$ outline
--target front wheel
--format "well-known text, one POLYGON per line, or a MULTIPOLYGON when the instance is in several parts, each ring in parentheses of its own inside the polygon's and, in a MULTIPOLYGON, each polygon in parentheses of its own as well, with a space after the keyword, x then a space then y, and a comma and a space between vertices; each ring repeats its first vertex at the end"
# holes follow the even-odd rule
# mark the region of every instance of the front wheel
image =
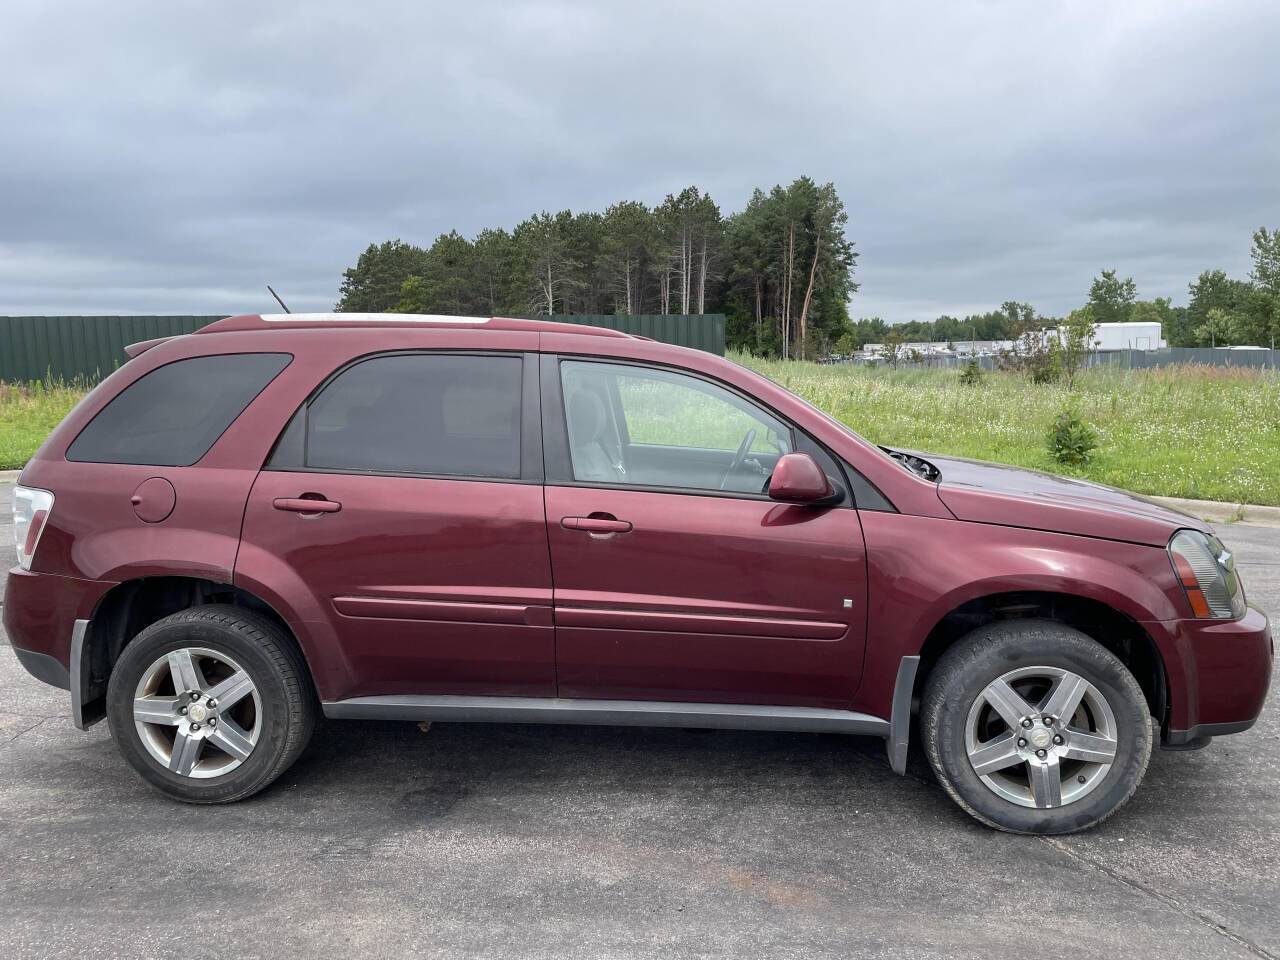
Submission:
POLYGON ((316 719, 316 704, 306 667, 294 645, 268 620, 241 608, 213 604, 179 612, 150 625, 125 647, 109 678, 106 716, 121 754, 147 782, 172 798, 192 803, 223 803, 243 799, 266 787, 294 762, 308 741, 316 719))
POLYGON ((1027 620, 1002 622, 977 629, 947 651, 928 677, 923 695, 920 724, 925 749, 940 784, 965 811, 988 825, 1013 833, 1067 834, 1096 825, 1123 805, 1134 793, 1146 769, 1152 746, 1151 718, 1140 686, 1119 658, 1086 635, 1056 622, 1027 620))

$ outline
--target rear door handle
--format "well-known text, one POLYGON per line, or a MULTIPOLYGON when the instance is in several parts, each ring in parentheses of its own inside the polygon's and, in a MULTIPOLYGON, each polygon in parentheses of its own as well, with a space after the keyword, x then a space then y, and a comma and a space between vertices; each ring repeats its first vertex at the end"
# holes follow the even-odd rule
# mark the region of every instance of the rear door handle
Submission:
POLYGON ((277 498, 273 500, 273 507, 278 510, 295 512, 304 514, 335 513, 341 511, 341 503, 317 497, 304 497, 295 498, 277 498))
POLYGON ((631 522, 609 517, 571 517, 563 517, 560 522, 562 527, 566 529, 586 532, 594 536, 619 534, 629 532, 634 528, 631 522))

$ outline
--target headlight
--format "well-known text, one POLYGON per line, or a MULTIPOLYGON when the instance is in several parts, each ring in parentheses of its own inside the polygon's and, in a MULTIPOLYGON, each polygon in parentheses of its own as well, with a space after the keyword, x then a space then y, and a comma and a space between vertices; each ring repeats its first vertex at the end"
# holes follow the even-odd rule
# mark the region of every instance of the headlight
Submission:
POLYGON ((15 544, 19 563, 23 569, 29 570, 40 538, 54 503, 54 495, 48 491, 15 485, 12 498, 15 544))
POLYGON ((1193 530, 1180 530, 1172 537, 1168 548, 1175 572, 1184 590, 1195 618, 1234 619, 1244 616, 1245 608, 1243 589, 1236 571, 1234 557, 1216 537, 1209 537, 1193 530))

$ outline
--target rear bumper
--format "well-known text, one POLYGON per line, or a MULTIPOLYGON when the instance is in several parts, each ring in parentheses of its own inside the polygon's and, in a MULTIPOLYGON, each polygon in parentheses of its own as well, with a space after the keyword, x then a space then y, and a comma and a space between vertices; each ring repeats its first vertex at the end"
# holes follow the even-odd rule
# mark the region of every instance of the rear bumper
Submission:
POLYGON ((102 680, 95 684, 86 647, 89 622, 100 599, 115 584, 26 571, 15 567, 8 576, 3 613, 3 624, 13 650, 22 666, 37 679, 70 692, 72 717, 77 727, 84 729, 103 716, 102 680))
POLYGON ((59 688, 69 690, 71 685, 69 668, 50 655, 14 646, 13 651, 22 665, 32 676, 46 683, 59 688))
POLYGON ((1242 619, 1228 622, 1197 620, 1164 621, 1146 624, 1161 651, 1166 668, 1169 698, 1169 711, 1162 738, 1167 747, 1187 749, 1205 745, 1210 738, 1249 730, 1260 716, 1270 685, 1275 655, 1270 625, 1262 611, 1249 607, 1242 619))
MULTIPOLYGON (((115 584, 111 582, 86 580, 53 574, 32 572, 16 567, 9 571, 3 607, 3 626, 13 648, 51 658, 65 670, 70 670, 73 629, 78 619, 91 619, 98 601, 115 584)), ((44 679, 39 672, 32 671, 34 675, 44 679)))

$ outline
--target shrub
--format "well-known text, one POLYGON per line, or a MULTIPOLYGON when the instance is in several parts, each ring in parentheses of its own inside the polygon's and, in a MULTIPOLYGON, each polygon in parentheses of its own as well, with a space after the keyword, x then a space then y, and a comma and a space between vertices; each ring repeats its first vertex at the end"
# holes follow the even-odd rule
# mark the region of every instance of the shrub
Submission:
POLYGON ((976 386, 982 383, 984 375, 983 371, 976 357, 971 357, 960 370, 959 381, 962 385, 976 386))
POLYGON ((1047 443, 1050 454, 1059 463, 1071 465, 1081 465, 1091 460, 1091 454, 1097 445, 1097 434, 1089 424, 1081 418, 1077 410, 1071 406, 1067 406, 1053 421, 1049 430, 1047 443))

